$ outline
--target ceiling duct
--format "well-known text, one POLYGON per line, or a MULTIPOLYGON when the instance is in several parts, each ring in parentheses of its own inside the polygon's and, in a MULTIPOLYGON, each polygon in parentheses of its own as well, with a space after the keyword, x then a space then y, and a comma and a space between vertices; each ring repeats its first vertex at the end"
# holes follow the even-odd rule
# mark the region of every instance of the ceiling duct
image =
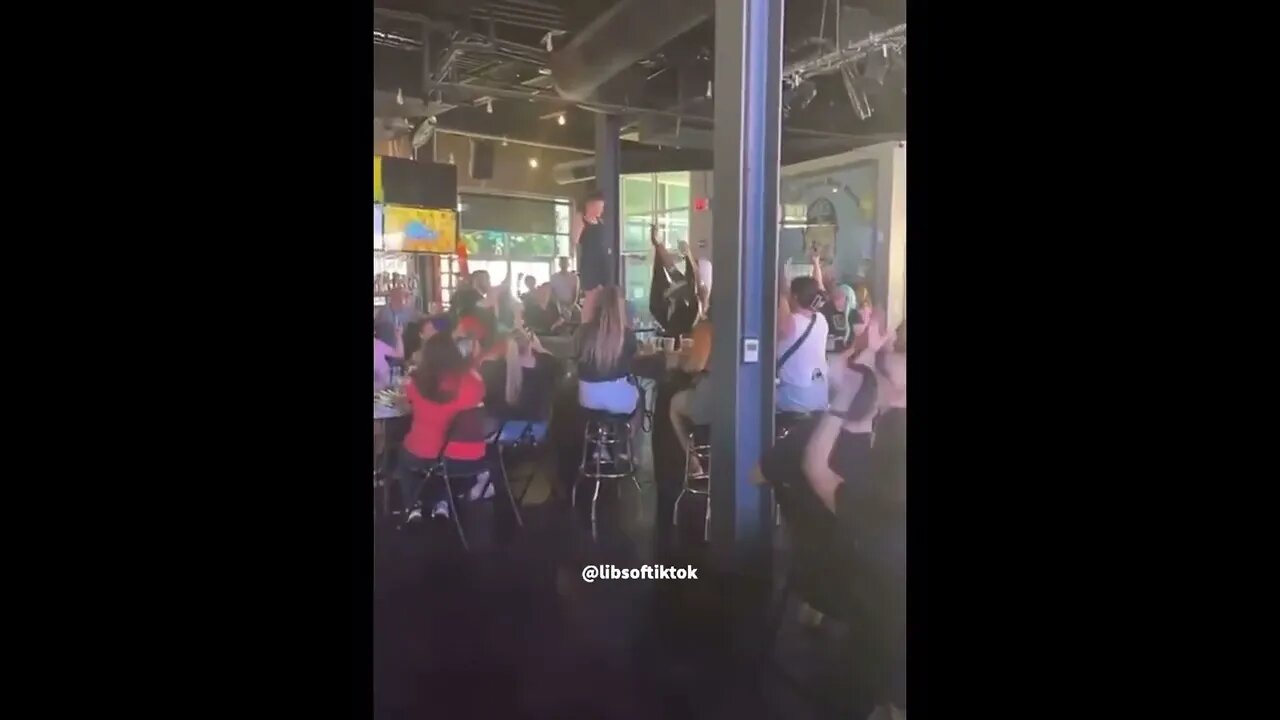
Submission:
POLYGON ((621 0, 580 32, 563 48, 552 53, 550 63, 557 91, 565 98, 582 101, 587 99, 602 85, 623 71, 711 17, 713 6, 712 0, 621 0))
POLYGON ((561 185, 566 185, 591 181, 595 180, 596 162, 594 157, 588 157, 583 159, 560 163, 552 167, 552 175, 555 182, 561 185))

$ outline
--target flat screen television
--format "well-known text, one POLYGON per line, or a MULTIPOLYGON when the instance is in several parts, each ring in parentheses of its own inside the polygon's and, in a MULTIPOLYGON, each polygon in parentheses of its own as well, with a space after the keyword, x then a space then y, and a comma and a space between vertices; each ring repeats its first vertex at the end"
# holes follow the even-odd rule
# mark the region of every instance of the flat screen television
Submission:
POLYGON ((421 162, 399 158, 383 157, 381 161, 383 199, 386 204, 410 207, 448 209, 456 211, 457 201, 457 167, 449 164, 421 162))

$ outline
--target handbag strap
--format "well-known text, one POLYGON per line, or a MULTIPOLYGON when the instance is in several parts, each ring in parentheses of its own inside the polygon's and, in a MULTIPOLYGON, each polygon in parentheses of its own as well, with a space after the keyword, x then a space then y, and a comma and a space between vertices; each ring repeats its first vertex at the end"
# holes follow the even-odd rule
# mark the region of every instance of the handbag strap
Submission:
POLYGON ((785 364, 803 344, 812 331, 817 319, 816 311, 811 317, 809 324, 793 345, 788 348, 779 359, 777 363, 776 372, 780 372, 785 364))

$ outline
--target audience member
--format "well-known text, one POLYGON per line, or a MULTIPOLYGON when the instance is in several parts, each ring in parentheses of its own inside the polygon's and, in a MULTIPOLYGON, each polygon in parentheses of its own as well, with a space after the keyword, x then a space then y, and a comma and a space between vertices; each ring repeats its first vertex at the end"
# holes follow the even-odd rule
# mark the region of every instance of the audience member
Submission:
POLYGON ((448 431, 455 416, 461 411, 480 406, 485 392, 484 383, 461 352, 450 335, 439 333, 427 340, 420 351, 420 362, 414 370, 406 387, 406 395, 412 409, 412 423, 404 441, 394 475, 409 510, 406 521, 411 523, 420 520, 424 500, 432 505, 432 517, 448 515, 448 505, 443 496, 443 487, 436 482, 423 489, 425 470, 441 455, 442 447, 447 458, 461 460, 481 460, 485 454, 485 442, 451 442, 448 448, 443 448, 448 431), (431 493, 428 498, 419 497, 420 493, 431 493))
POLYGON ((552 285, 548 283, 540 286, 523 298, 523 319, 525 326, 532 332, 542 334, 550 334, 561 321, 560 315, 553 294, 552 285))
POLYGON ((596 293, 589 295, 583 311, 583 322, 577 334, 579 393, 579 403, 584 408, 618 414, 630 414, 635 411, 638 398, 638 390, 628 377, 637 348, 634 333, 627 327, 625 303, 620 289, 615 286, 604 286, 596 293))
POLYGON ((578 299, 579 278, 569 270, 569 258, 561 255, 558 259, 559 271, 552 275, 550 282, 557 303, 563 307, 575 305, 578 299))
MULTIPOLYGON (((832 405, 845 411, 830 413, 817 423, 804 451, 803 473, 811 490, 836 519, 837 542, 853 551, 855 571, 847 586, 863 616, 861 625, 868 630, 855 644, 859 661, 858 674, 866 684, 867 701, 883 707, 905 707, 905 666, 906 494, 905 473, 893 471, 903 467, 902 448, 884 442, 877 431, 874 444, 868 442, 878 399, 876 373, 870 367, 880 349, 893 345, 893 335, 884 333, 880 320, 868 317, 867 348, 842 365, 844 373, 856 373, 857 379, 843 377, 832 405)), ((841 357, 851 357, 853 349, 841 357)))
POLYGON ((376 320, 374 326, 373 351, 373 383, 375 391, 381 390, 391 385, 391 371, 388 359, 399 359, 404 357, 404 349, 400 339, 402 334, 397 333, 394 340, 394 346, 385 342, 377 336, 378 326, 376 320))
POLYGON ((798 413, 813 413, 826 409, 828 401, 828 387, 826 349, 827 321, 818 310, 822 301, 819 281, 812 277, 796 277, 790 284, 790 290, 785 297, 780 298, 777 322, 777 381, 775 406, 779 412, 798 413))
POLYGON ((408 323, 417 313, 411 305, 409 292, 403 288, 395 288, 387 295, 387 304, 380 308, 375 315, 375 336, 391 347, 397 344, 397 338, 408 323))
POLYGON ((681 362, 681 370, 692 376, 692 386, 673 394, 670 405, 669 414, 676 436, 689 461, 689 472, 700 475, 703 471, 701 464, 695 455, 689 452, 689 435, 693 426, 710 425, 713 405, 712 386, 709 376, 709 363, 713 334, 711 321, 707 319, 698 323, 692 331, 693 349, 681 362))

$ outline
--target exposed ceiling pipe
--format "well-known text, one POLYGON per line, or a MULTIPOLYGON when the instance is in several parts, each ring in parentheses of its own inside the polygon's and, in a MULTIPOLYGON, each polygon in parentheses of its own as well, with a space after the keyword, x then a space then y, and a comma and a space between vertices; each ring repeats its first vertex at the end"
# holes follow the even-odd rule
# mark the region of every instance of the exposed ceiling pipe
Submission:
POLYGON ((659 50, 672 40, 712 17, 713 0, 621 0, 581 31, 567 45, 551 54, 551 68, 557 91, 565 98, 581 101, 586 99, 606 82, 645 57, 659 50))
POLYGON ((445 134, 492 141, 559 151, 570 152, 588 155, 594 155, 594 150, 558 145, 507 137, 446 128, 436 127, 435 134, 445 134))
MULTIPOLYGON (((430 91, 455 91, 498 98, 549 103, 566 107, 580 107, 591 111, 622 115, 650 115, 682 120, 712 123, 713 117, 655 109, 596 102, 581 103, 546 93, 534 93, 469 84, 436 82, 430 84, 430 91)), ((870 136, 837 133, 793 127, 784 127, 785 134, 854 142, 866 139, 870 136)))

